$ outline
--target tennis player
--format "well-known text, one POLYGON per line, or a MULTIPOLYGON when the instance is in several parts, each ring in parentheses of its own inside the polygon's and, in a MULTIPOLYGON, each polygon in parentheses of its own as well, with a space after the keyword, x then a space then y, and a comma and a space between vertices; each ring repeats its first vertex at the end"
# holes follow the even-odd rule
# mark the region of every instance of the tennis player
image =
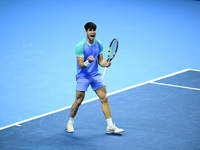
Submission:
POLYGON ((105 116, 107 123, 107 133, 110 134, 117 134, 122 132, 125 130, 117 128, 114 124, 113 124, 111 116, 111 112, 106 93, 106 87, 101 77, 101 73, 99 72, 98 65, 102 67, 108 67, 112 64, 110 63, 112 62, 104 61, 103 56, 103 45, 100 41, 95 38, 96 36, 96 28, 97 28, 95 24, 91 22, 87 22, 89 23, 86 23, 84 27, 85 27, 86 38, 85 38, 78 43, 75 48, 75 53, 77 58, 77 62, 76 89, 76 96, 75 101, 72 106, 70 112, 70 117, 68 122, 67 125, 66 131, 69 132, 73 133, 74 131, 73 125, 74 123, 74 118, 76 115, 79 107, 84 99, 88 86, 90 85, 100 99, 101 103, 102 110, 105 116))

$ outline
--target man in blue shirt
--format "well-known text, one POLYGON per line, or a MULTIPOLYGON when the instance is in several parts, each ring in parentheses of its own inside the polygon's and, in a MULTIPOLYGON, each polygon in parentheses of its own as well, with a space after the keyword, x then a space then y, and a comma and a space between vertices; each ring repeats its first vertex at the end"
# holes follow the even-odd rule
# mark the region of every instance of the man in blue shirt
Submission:
POLYGON ((108 67, 112 64, 108 60, 104 61, 103 56, 103 45, 99 40, 95 39, 96 33, 96 26, 93 22, 89 22, 87 23, 86 23, 84 27, 85 27, 86 38, 82 40, 76 45, 75 50, 76 55, 77 59, 77 72, 76 79, 77 83, 76 92, 76 96, 75 101, 72 106, 70 112, 70 117, 68 122, 67 125, 66 131, 69 132, 74 132, 73 123, 74 125, 74 117, 75 117, 79 107, 84 99, 88 86, 91 85, 92 88, 98 96, 101 102, 101 106, 107 122, 107 132, 108 134, 115 133, 120 133, 124 131, 123 129, 119 129, 113 124, 111 116, 111 112, 106 93, 106 87, 101 77, 101 73, 99 72, 98 65, 102 67, 108 67))

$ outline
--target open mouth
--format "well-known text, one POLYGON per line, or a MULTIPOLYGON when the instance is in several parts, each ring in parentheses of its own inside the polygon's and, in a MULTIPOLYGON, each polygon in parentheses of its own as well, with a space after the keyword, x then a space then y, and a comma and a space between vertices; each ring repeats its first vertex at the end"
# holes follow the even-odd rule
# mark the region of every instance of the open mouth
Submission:
POLYGON ((91 35, 91 37, 95 37, 95 35, 91 35))

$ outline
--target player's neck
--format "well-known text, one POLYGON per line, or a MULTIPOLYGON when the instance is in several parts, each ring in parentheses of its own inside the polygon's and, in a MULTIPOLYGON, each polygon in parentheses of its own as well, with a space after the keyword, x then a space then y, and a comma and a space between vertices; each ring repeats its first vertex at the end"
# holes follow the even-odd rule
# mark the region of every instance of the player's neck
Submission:
POLYGON ((87 36, 86 39, 89 44, 94 44, 94 40, 90 40, 87 36))

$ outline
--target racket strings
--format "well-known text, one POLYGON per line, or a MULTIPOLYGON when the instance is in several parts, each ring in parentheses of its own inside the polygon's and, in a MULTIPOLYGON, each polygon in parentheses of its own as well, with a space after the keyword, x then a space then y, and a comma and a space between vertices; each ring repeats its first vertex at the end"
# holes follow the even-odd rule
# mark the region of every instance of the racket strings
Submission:
POLYGON ((114 40, 110 48, 109 57, 111 60, 113 58, 116 52, 117 46, 118 45, 117 40, 114 40))

